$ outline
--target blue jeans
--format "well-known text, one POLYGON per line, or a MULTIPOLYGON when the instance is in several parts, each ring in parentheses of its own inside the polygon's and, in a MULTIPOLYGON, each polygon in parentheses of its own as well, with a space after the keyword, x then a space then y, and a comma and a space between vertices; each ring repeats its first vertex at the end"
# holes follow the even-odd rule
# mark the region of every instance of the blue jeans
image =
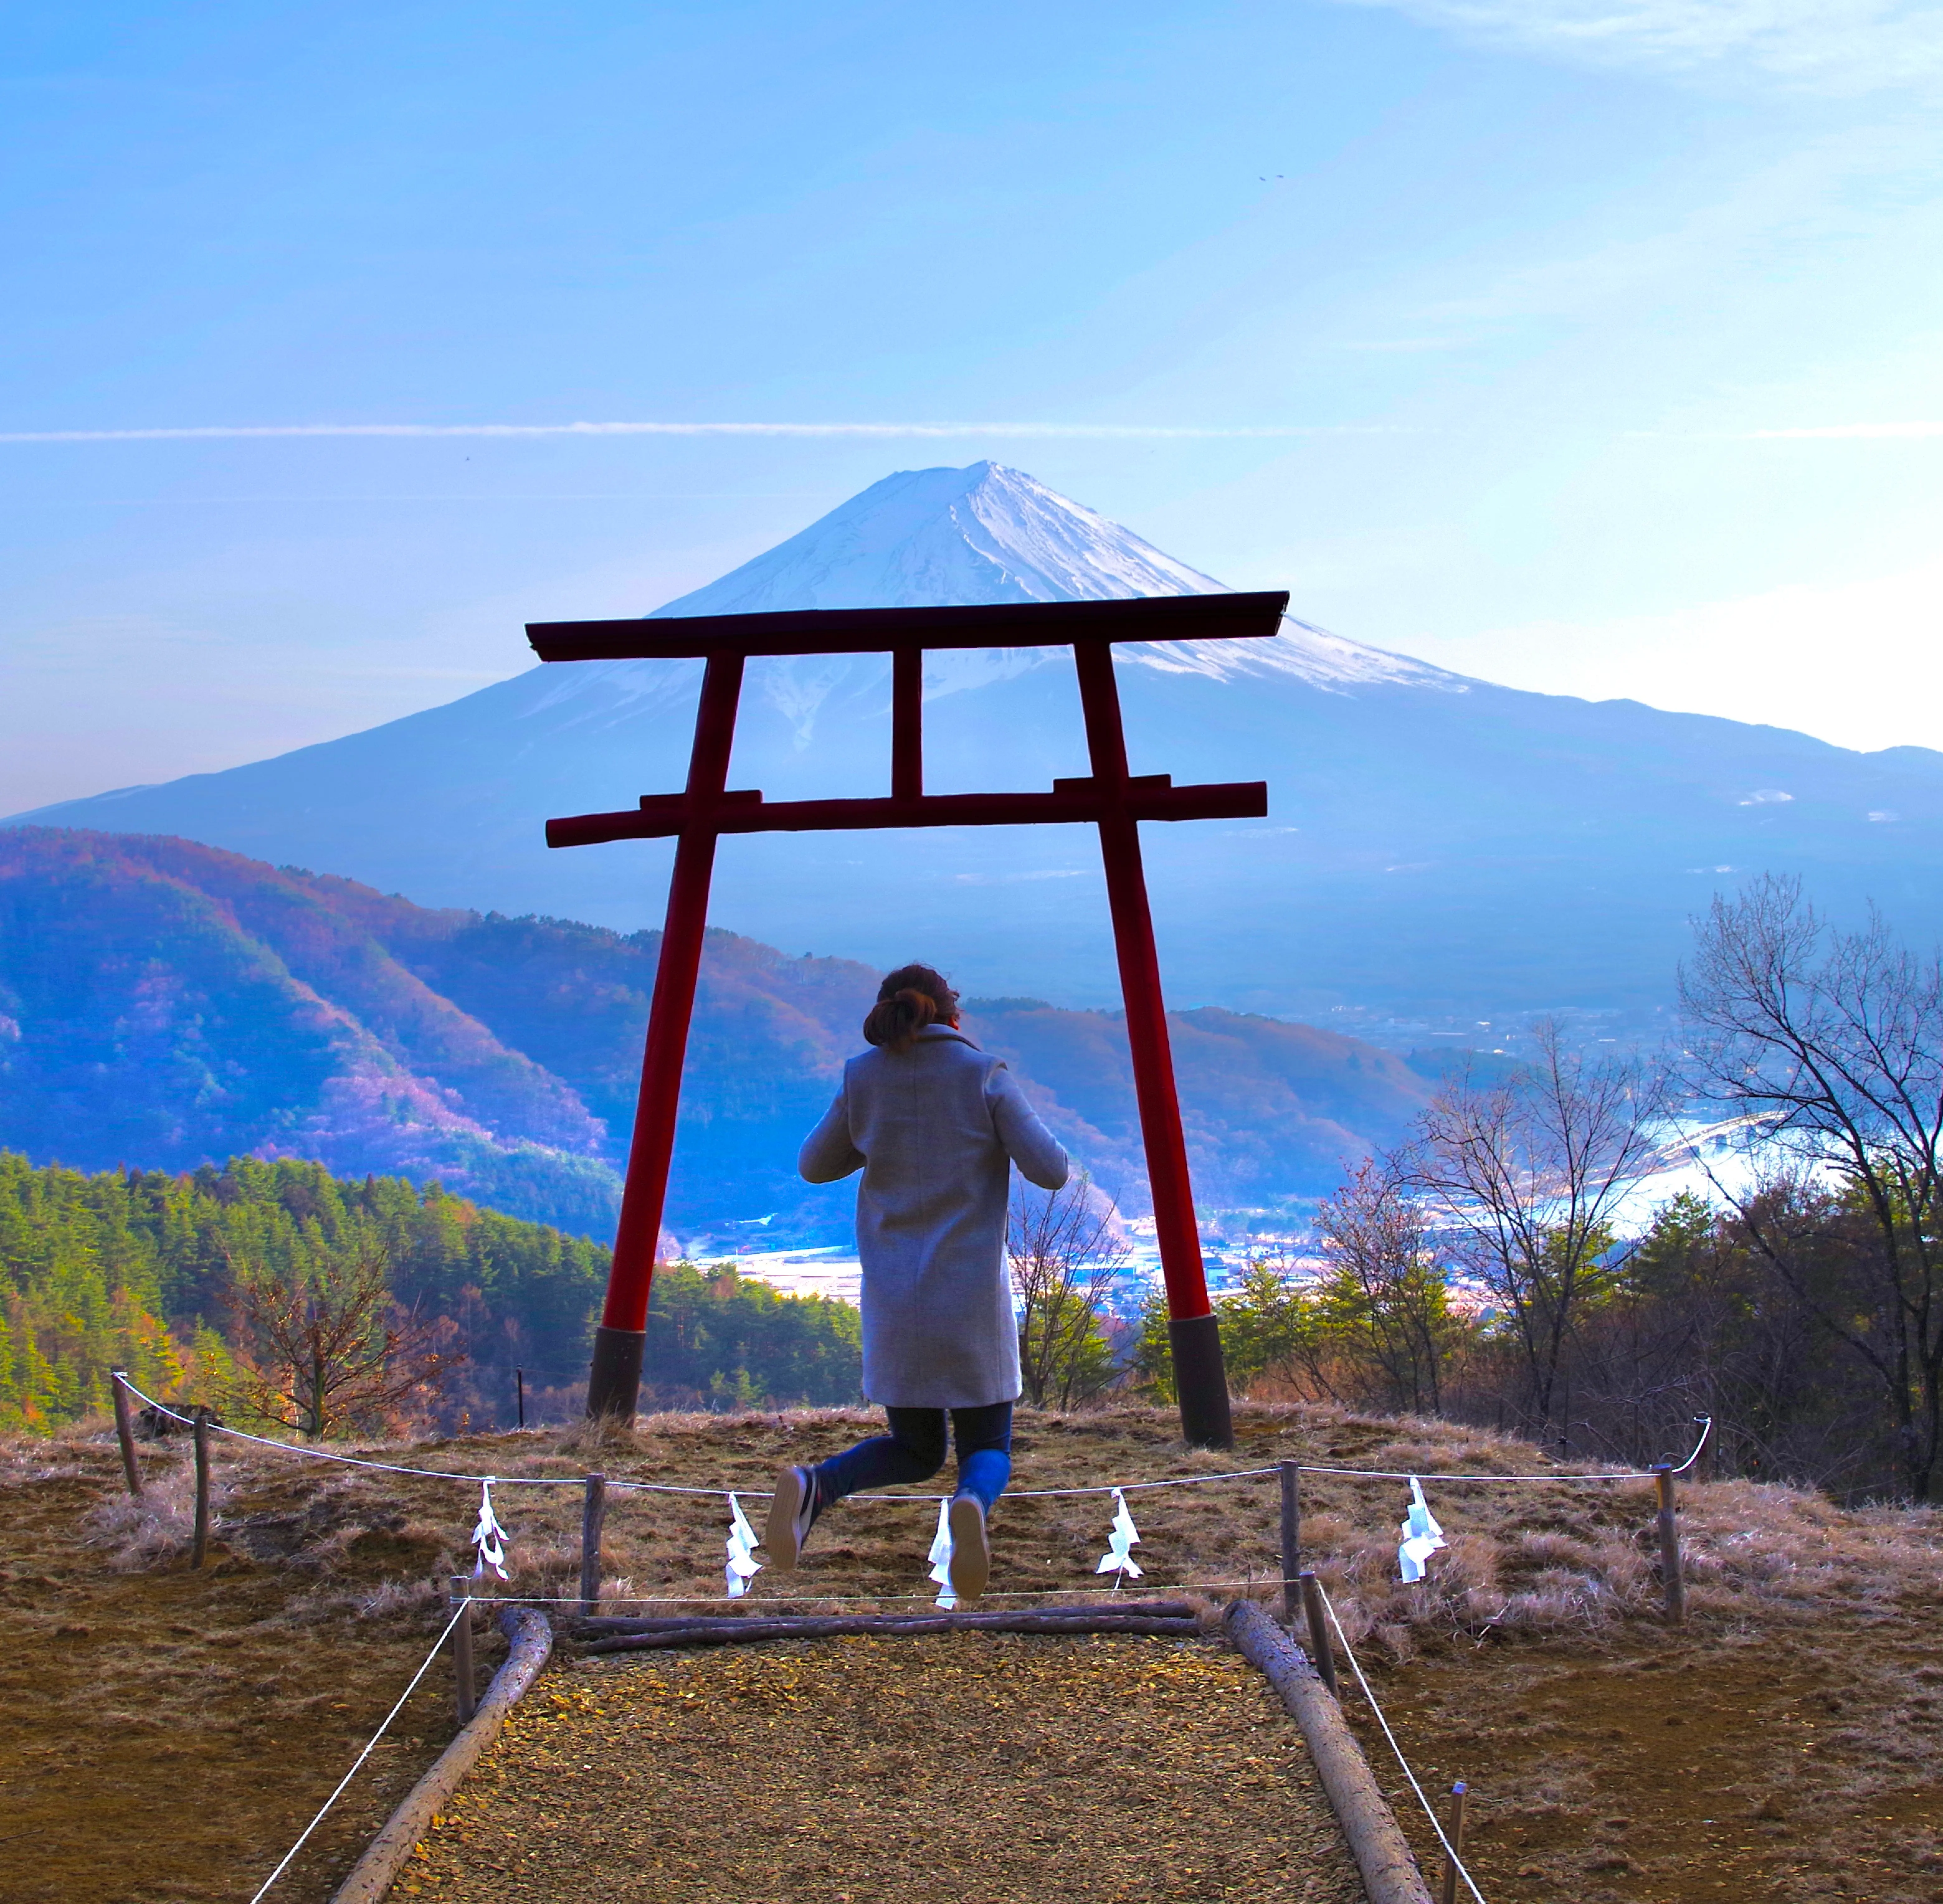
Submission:
MULTIPOLYGON (((886 1409, 889 1433, 870 1439, 813 1468, 820 1508, 852 1493, 879 1487, 923 1481, 938 1473, 944 1464, 947 1451, 946 1410, 893 1407, 886 1409)), ((1010 1444, 1013 1403, 1008 1402, 950 1411, 951 1434, 957 1456, 958 1477, 956 1493, 975 1496, 989 1513, 1011 1476, 1010 1444)))

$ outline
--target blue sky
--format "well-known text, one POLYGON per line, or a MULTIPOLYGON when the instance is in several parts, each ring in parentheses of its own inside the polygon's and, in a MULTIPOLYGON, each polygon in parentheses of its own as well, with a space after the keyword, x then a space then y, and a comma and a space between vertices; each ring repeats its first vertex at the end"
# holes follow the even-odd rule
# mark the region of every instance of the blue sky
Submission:
POLYGON ((252 759, 442 701, 524 666, 523 620, 638 612, 712 578, 892 469, 992 456, 1023 468, 1235 586, 1287 586, 1305 618, 1494 679, 1798 725, 1848 745, 1943 744, 1943 14, 1856 0, 1420 0, 1403 5, 905 7, 356 5, 16 10, 1 49, 0 811, 252 759), (892 427, 889 434, 89 437, 87 433, 283 426, 560 425, 576 421, 892 427))

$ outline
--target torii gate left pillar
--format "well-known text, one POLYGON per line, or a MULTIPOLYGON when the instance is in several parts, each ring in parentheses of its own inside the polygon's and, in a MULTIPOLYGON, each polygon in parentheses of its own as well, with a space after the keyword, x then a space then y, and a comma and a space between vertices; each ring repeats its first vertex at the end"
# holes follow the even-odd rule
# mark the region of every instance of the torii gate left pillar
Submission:
POLYGON ((674 837, 678 843, 650 1011, 640 1092, 608 1289, 590 1372, 588 1414, 631 1418, 638 1401, 647 1316, 717 840, 724 834, 942 826, 1089 823, 1098 827, 1170 1322, 1175 1382, 1184 1437, 1193 1446, 1232 1446, 1232 1430, 1218 1327, 1206 1287, 1138 835, 1140 820, 1263 817, 1268 809, 1263 782, 1173 787, 1167 774, 1135 777, 1128 771, 1112 643, 1269 636, 1278 630, 1288 598, 1279 592, 965 608, 838 611, 528 625, 529 638, 542 661, 702 658, 705 661, 686 790, 679 795, 642 796, 637 808, 548 822, 548 845, 560 848, 625 838, 674 837), (1091 770, 1087 779, 1056 780, 1051 793, 928 796, 922 792, 922 685, 924 649, 1070 645, 1074 650, 1091 770), (766 802, 760 792, 729 790, 726 783, 744 664, 749 656, 887 652, 893 655, 892 793, 889 799, 766 802))

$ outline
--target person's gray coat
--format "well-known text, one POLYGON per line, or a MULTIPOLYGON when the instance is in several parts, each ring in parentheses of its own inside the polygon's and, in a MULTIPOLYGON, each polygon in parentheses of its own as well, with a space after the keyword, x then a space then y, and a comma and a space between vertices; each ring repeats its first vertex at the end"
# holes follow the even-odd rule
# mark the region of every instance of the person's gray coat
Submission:
POLYGON ((800 1150, 799 1172, 810 1183, 831 1183, 862 1168, 856 1216, 861 1261, 864 1390, 871 1400, 890 1407, 965 1408, 1017 1400, 1021 1389, 1017 1337, 1004 1249, 1011 1162, 1032 1184, 1055 1191, 1067 1181, 1067 1154, 1034 1113, 1002 1060, 981 1052, 959 1031, 932 1025, 903 1053, 879 1047, 846 1062, 842 1090, 800 1150))

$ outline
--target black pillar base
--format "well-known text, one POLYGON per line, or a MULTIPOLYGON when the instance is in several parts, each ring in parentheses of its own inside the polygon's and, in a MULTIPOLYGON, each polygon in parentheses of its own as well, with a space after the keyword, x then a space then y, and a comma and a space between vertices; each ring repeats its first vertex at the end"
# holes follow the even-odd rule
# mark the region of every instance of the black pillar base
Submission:
POLYGON ((631 1424, 637 1412, 646 1340, 645 1332, 616 1329, 602 1325, 596 1330, 591 1365, 586 1411, 588 1418, 609 1418, 625 1424, 631 1424))
POLYGON ((1217 1318, 1212 1315, 1170 1320, 1169 1333, 1175 1384, 1184 1439, 1192 1446, 1226 1449, 1234 1446, 1234 1434, 1217 1318))

